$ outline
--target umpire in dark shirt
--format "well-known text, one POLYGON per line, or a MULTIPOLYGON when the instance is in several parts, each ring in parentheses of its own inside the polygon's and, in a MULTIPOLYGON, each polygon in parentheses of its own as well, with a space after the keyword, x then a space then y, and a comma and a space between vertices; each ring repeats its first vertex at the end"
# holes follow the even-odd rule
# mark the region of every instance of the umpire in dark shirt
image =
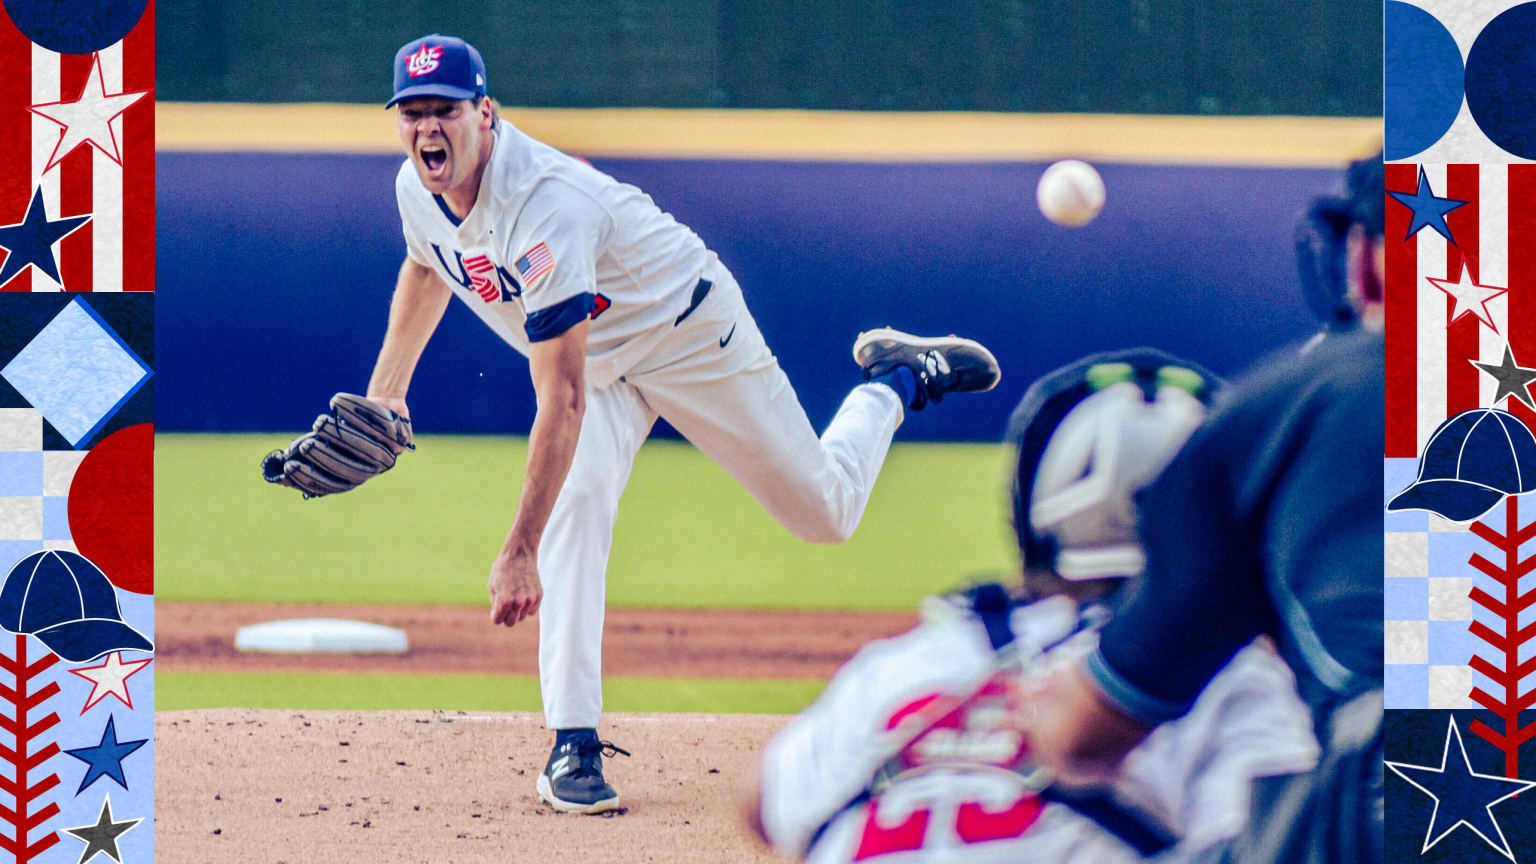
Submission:
POLYGON ((1147 568, 1123 607, 1103 631, 1098 650, 1081 664, 1047 676, 1025 726, 1038 758, 1068 780, 1105 777, 1157 724, 1185 714, 1208 681, 1251 639, 1267 634, 1296 675, 1299 692, 1311 708, 1324 756, 1318 771, 1298 778, 1262 781, 1256 789, 1250 829, 1225 855, 1228 861, 1373 861, 1381 858, 1382 520, 1381 456, 1384 424, 1384 344, 1380 329, 1383 274, 1384 173, 1379 157, 1350 167, 1347 197, 1324 199, 1312 210, 1312 223, 1335 236, 1348 280, 1340 280, 1338 323, 1355 320, 1302 350, 1268 362, 1229 392, 1229 398, 1138 501, 1147 568))

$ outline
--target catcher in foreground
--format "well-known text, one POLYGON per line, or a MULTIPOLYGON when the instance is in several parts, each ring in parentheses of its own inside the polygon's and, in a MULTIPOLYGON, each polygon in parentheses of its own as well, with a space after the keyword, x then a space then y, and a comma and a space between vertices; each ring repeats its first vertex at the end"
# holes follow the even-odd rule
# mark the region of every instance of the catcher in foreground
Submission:
POLYGON ((1138 530, 1139 495, 1184 444, 1212 406, 1218 381, 1201 367, 1150 348, 1087 356, 1033 383, 1012 415, 1008 437, 1016 452, 1012 500, 1023 578, 1012 586, 988 585, 924 603, 918 628, 865 646, 839 670, 816 703, 785 726, 767 746, 749 818, 776 851, 815 864, 884 861, 931 864, 1130 864, 1155 857, 1163 864, 1192 861, 1230 841, 1245 825, 1253 778, 1296 775, 1314 767, 1319 752, 1290 671, 1271 649, 1248 643, 1221 670, 1185 717, 1162 728, 1129 756, 1106 789, 1078 790, 1055 784, 1040 768, 1016 719, 1045 709, 1019 676, 1067 664, 1094 650, 1115 606, 1135 591, 1146 561, 1138 530))
POLYGON ((364 397, 348 393, 337 393, 330 401, 329 411, 318 416, 310 432, 295 439, 285 449, 273 451, 264 458, 262 467, 264 480, 299 490, 305 499, 348 491, 394 466, 399 455, 406 450, 414 449, 411 419, 364 397))

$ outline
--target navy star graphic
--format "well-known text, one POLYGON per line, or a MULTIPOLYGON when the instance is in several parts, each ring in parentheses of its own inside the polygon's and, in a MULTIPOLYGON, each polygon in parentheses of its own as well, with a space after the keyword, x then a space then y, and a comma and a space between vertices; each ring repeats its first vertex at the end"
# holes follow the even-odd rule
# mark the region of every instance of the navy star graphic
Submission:
POLYGON ((62 285, 51 246, 90 220, 90 216, 69 217, 57 220, 48 220, 41 187, 36 190, 23 222, 0 227, 0 248, 9 251, 0 270, 0 287, 31 265, 62 285))
POLYGON ((97 746, 63 751, 89 765, 86 773, 76 794, 78 795, 94 782, 104 776, 110 777, 126 790, 128 788, 121 761, 146 743, 147 739, 120 742, 116 739, 114 718, 110 717, 97 746))
POLYGON ((1534 786, 1536 782, 1509 779, 1496 775, 1480 774, 1472 770, 1458 729, 1451 717, 1440 768, 1385 762, 1393 772, 1432 798, 1435 805, 1422 853, 1428 851, 1456 828, 1465 825, 1491 847, 1514 862, 1514 856, 1493 814, 1492 806, 1534 786), (1450 763, 1448 757, 1453 736, 1461 756, 1460 762, 1450 763))
POLYGON ((1421 165, 1416 189, 1413 194, 1398 192, 1387 192, 1390 196, 1412 210, 1413 216, 1405 240, 1412 237, 1426 226, 1433 228, 1455 246, 1455 242, 1445 219, 1446 215, 1467 203, 1466 201, 1436 197, 1432 190, 1423 167, 1421 165))

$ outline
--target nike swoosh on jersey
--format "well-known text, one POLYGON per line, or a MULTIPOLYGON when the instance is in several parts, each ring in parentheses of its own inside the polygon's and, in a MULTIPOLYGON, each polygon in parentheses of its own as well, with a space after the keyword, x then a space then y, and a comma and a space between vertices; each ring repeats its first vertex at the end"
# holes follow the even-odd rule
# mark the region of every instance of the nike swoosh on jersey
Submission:
POLYGON ((719 345, 722 349, 725 348, 733 336, 736 328, 734 323, 729 333, 724 337, 719 340, 719 345))

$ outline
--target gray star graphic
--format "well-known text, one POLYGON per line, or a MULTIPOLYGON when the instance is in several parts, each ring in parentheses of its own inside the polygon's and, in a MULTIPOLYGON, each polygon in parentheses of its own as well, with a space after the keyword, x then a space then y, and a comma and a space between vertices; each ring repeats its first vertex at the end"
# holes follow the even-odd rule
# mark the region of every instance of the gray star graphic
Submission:
POLYGON ((1527 368, 1518 366, 1513 359, 1511 349, 1506 345, 1501 363, 1496 365, 1470 361, 1497 382, 1497 391, 1493 401, 1496 406, 1509 396, 1513 396, 1526 403, 1529 407, 1536 408, 1536 403, 1526 388, 1532 381, 1536 381, 1536 368, 1527 368))
POLYGON ((134 819, 122 822, 113 822, 110 806, 110 795, 104 802, 98 821, 95 825, 82 826, 63 829, 87 843, 77 864, 84 864, 99 852, 103 852, 116 861, 122 862, 117 845, 117 838, 138 824, 143 819, 134 819))

